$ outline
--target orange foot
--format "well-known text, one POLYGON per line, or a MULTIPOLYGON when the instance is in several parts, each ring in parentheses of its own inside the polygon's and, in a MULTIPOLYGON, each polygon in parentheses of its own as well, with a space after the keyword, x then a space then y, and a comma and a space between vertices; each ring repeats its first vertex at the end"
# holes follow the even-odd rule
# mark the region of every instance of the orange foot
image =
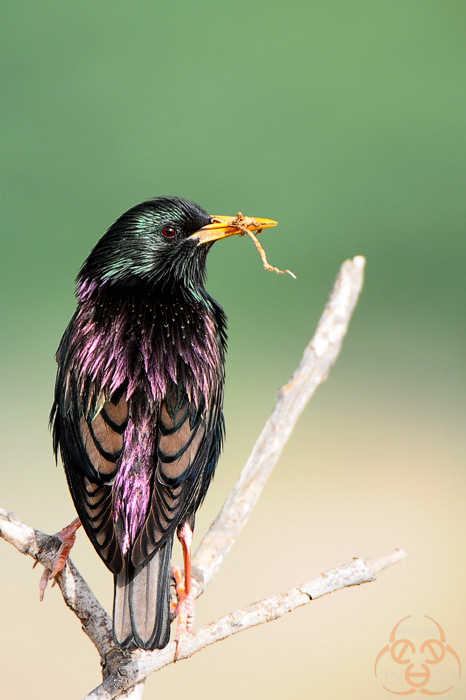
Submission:
MULTIPOLYGON (((80 518, 76 518, 72 523, 54 535, 62 542, 55 561, 53 570, 45 568, 39 583, 40 594, 40 601, 43 600, 46 588, 49 580, 53 580, 53 586, 57 575, 65 567, 69 554, 75 542, 77 529, 81 526, 80 518)), ((34 568, 38 562, 36 561, 33 567, 34 568)))
POLYGON ((189 593, 180 598, 177 608, 177 619, 178 621, 175 639, 176 643, 175 661, 178 660, 181 650, 182 644, 186 634, 192 630, 194 625, 194 615, 195 611, 194 598, 192 593, 189 593))

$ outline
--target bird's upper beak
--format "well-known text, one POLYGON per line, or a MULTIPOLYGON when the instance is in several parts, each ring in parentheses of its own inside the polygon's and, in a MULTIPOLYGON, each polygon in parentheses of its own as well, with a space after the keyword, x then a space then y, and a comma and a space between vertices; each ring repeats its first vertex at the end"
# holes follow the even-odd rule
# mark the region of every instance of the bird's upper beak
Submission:
POLYGON ((260 232, 262 229, 276 226, 278 222, 270 219, 260 218, 253 218, 244 216, 240 213, 234 216, 211 216, 211 223, 203 227, 189 237, 191 240, 196 241, 198 245, 211 242, 231 236, 239 234, 240 235, 244 234, 246 229, 250 231, 256 231, 260 232))

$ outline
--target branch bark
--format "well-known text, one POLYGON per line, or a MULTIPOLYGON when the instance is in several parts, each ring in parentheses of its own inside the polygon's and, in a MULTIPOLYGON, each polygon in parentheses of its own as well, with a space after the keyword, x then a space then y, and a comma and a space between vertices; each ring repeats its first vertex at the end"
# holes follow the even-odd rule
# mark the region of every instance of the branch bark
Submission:
MULTIPOLYGON (((365 259, 360 255, 342 265, 313 338, 305 350, 300 365, 278 394, 276 405, 259 438, 233 490, 200 545, 193 559, 193 586, 196 597, 201 595, 218 570, 248 518, 302 411, 316 389, 326 378, 339 353, 363 284, 365 259)), ((111 620, 73 564, 70 560, 57 580, 65 602, 81 621, 84 630, 99 651, 103 668, 104 682, 87 696, 88 700, 141 697, 145 678, 174 660, 175 644, 171 643, 162 651, 146 652, 139 650, 129 652, 120 650, 113 641, 111 620)), ((407 555, 401 550, 395 550, 387 555, 370 559, 355 559, 351 563, 332 570, 296 588, 245 607, 199 629, 184 641, 180 658, 187 658, 207 646, 255 625, 269 622, 318 597, 345 587, 372 581, 379 571, 403 559, 407 555)), ((51 568, 60 544, 58 540, 26 525, 5 510, 0 509, 0 536, 47 568, 51 568)))
MULTIPOLYGON (((97 599, 88 585, 69 557, 66 566, 56 579, 66 605, 71 609, 81 622, 83 630, 95 646, 101 658, 102 671, 104 679, 122 664, 127 662, 131 657, 130 653, 122 650, 115 645, 112 629, 112 620, 97 599)), ((53 535, 49 535, 37 530, 22 522, 11 513, 0 507, 0 537, 14 546, 18 551, 31 557, 38 563, 51 570, 61 544, 59 540, 53 535)), ((123 696, 136 700, 137 694, 123 696)))
MULTIPOLYGON (((69 558, 67 564, 57 580, 59 586, 66 604, 77 616, 83 625, 83 629, 94 644, 103 659, 113 649, 114 645, 112 633, 112 621, 72 562, 69 558)), ((60 542, 56 537, 46 534, 27 525, 5 510, 0 507, 0 536, 15 547, 22 553, 30 556, 38 563, 51 570, 60 546, 60 542)))

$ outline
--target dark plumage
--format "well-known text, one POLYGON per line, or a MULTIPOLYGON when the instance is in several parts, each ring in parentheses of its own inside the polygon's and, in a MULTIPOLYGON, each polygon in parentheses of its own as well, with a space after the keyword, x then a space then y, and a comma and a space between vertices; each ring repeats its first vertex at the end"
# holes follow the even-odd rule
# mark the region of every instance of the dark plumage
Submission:
POLYGON ((205 291, 206 257, 214 239, 235 233, 228 229, 226 217, 211 218, 200 206, 179 198, 159 197, 137 205, 122 215, 100 239, 84 263, 77 278, 77 308, 63 336, 57 352, 58 369, 51 418, 55 454, 60 451, 72 497, 80 519, 94 547, 115 578, 114 635, 121 647, 163 648, 169 640, 170 611, 169 606, 170 563, 173 538, 186 522, 193 529, 196 510, 203 500, 217 464, 224 434, 223 404, 226 319, 223 310, 205 291))

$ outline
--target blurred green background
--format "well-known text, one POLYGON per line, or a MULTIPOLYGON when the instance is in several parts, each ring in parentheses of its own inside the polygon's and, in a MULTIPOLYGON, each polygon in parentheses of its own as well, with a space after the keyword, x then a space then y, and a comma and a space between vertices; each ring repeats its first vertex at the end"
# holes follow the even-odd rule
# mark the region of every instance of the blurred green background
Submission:
MULTIPOLYGON (((215 247, 209 257, 209 289, 229 314, 230 346, 227 370, 227 444, 217 475, 197 522, 197 542, 222 504, 272 407, 277 390, 288 379, 312 333, 341 261, 358 253, 367 256, 367 281, 340 360, 305 412, 250 521, 214 582, 197 605, 197 625, 308 579, 355 556, 379 554, 399 546, 407 549, 410 559, 383 573, 377 582, 329 596, 281 620, 223 642, 149 679, 144 697, 183 696, 202 698, 389 698, 373 671, 375 659, 397 621, 408 615, 430 615, 442 625, 448 641, 466 664, 465 610, 464 305, 466 130, 466 7, 464 1, 253 2, 62 2, 29 0, 2 5, 2 221, 1 270, 2 472, 0 505, 36 527, 53 533, 75 517, 61 468, 54 468, 47 425, 55 371, 53 354, 74 307, 73 280, 88 250, 122 211, 151 195, 175 194, 193 199, 214 214, 243 213, 277 219, 281 226, 262 235, 270 262, 294 270, 297 280, 264 272, 251 240, 235 238, 215 247)), ((0 672, 3 698, 79 698, 100 682, 98 657, 54 589, 38 605, 38 572, 8 545, 0 543, 1 597, 0 672)), ((107 608, 111 607, 112 579, 81 534, 73 558, 107 608)), ((464 698, 464 681, 455 680, 448 699, 464 698)))

